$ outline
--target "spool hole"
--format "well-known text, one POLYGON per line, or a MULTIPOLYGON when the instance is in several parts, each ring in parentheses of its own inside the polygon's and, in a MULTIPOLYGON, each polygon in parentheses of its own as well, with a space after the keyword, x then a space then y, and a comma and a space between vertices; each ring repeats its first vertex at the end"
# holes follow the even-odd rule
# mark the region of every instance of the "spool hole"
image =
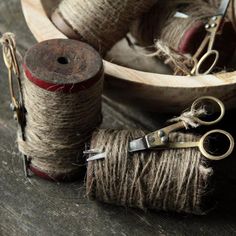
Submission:
POLYGON ((59 64, 61 64, 65 65, 69 63, 69 62, 68 58, 64 57, 59 57, 57 60, 59 64))

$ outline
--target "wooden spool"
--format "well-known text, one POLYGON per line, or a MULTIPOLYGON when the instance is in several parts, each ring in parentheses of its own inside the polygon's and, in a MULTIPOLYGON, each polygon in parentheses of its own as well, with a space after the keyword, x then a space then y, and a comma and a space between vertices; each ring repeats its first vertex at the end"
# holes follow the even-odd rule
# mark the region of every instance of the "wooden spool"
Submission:
MULTIPOLYGON (((77 93, 89 89, 99 81, 103 79, 103 64, 100 56, 92 47, 85 43, 74 40, 56 39, 42 42, 29 49, 25 56, 23 65, 26 79, 30 80, 35 85, 45 90, 57 93, 77 93)), ((36 167, 33 163, 33 157, 28 157, 32 160, 29 167, 32 172, 41 177, 49 180, 66 181, 74 179, 82 175, 84 168, 80 167, 84 162, 83 158, 79 159, 80 165, 74 165, 69 172, 63 173, 56 170, 53 175, 43 171, 40 166, 36 167)), ((87 124, 84 130, 75 130, 75 133, 80 132, 84 142, 88 140, 92 132, 101 123, 101 106, 99 103, 99 113, 94 114, 87 122, 87 124), (96 123, 88 123, 91 119, 96 123), (87 133, 89 129, 90 134, 87 133), (85 131, 87 136, 85 138, 85 131)), ((102 82, 98 94, 97 101, 101 103, 102 86, 102 82)), ((78 148, 78 154, 83 155, 84 144, 83 143, 80 151, 78 148)), ((75 155, 75 164, 77 159, 75 155)), ((27 131, 26 133, 26 140, 27 138, 27 131)), ((78 137, 79 142, 80 137, 78 137)))
POLYGON ((85 43, 74 40, 69 41, 61 39, 54 40, 48 40, 34 46, 26 53, 24 64, 24 70, 27 77, 31 82, 44 89, 50 91, 61 91, 67 93, 77 92, 89 88, 101 78, 103 73, 103 66, 102 61, 99 55, 92 47, 85 43))
MULTIPOLYGON (((185 109, 195 98, 206 95, 214 96, 222 100, 225 104, 227 108, 236 108, 236 72, 213 74, 215 75, 195 76, 175 76, 143 72, 120 66, 104 60, 106 77, 105 80, 105 94, 121 102, 126 102, 134 104, 148 110, 159 112, 173 112, 178 113, 185 109)), ((30 0, 21 0, 24 14, 29 27, 36 38, 39 41, 55 38, 68 38, 56 28, 50 19, 51 13, 55 9, 59 2, 54 0, 34 0, 33 2, 30 0)))

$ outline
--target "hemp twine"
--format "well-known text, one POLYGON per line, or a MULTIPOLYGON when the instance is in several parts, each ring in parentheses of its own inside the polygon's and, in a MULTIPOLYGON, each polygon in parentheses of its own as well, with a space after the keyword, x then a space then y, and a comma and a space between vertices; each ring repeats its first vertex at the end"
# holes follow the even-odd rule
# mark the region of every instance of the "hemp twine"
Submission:
POLYGON ((25 133, 26 141, 22 141, 22 136, 18 135, 18 145, 20 151, 31 159, 31 165, 42 171, 50 176, 56 175, 56 173, 60 173, 61 175, 78 170, 78 165, 84 164, 85 160, 81 157, 83 156, 84 143, 90 138, 91 134, 100 122, 101 118, 101 97, 103 80, 101 79, 97 81, 94 85, 87 89, 71 93, 64 93, 59 91, 53 92, 42 89, 34 84, 25 77, 23 83, 23 94, 25 103, 25 107, 27 111, 26 116, 27 123, 25 129, 25 133))
POLYGON ((134 22, 130 29, 132 35, 136 38, 137 44, 147 48, 148 50, 154 52, 149 55, 154 56, 161 60, 172 69, 174 75, 190 75, 191 71, 194 66, 194 63, 191 56, 197 49, 199 43, 204 35, 204 28, 201 26, 206 23, 209 16, 215 14, 217 8, 214 8, 202 0, 198 0, 194 2, 187 0, 176 0, 174 1, 159 1, 150 11, 134 22), (192 28, 196 28, 198 33, 193 40, 184 42, 186 33, 192 28), (185 14, 187 18, 183 17, 183 18, 175 16, 176 12, 179 12, 185 14), (150 45, 154 45, 151 50, 150 49, 150 45))
MULTIPOLYGON (((100 201, 121 206, 138 208, 180 212, 198 214, 205 214, 212 206, 208 206, 207 200, 210 194, 210 181, 213 173, 213 169, 209 167, 207 160, 201 154, 199 150, 195 148, 181 149, 171 149, 152 151, 146 151, 134 153, 128 153, 128 143, 132 140, 144 136, 144 132, 140 130, 129 131, 125 130, 118 131, 112 130, 100 130, 94 133, 91 142, 91 150, 99 150, 105 154, 105 158, 88 162, 87 177, 86 187, 88 196, 92 199, 96 199, 100 201)), ((177 133, 170 134, 170 141, 194 141, 198 138, 193 135, 177 133)))
MULTIPOLYGON (((176 0, 172 1, 160 0, 151 8, 149 12, 145 13, 142 17, 136 20, 133 24, 130 29, 131 33, 136 39, 138 43, 142 46, 148 46, 153 45, 155 41, 160 40, 164 42, 171 48, 182 53, 180 46, 182 40, 185 34, 188 30, 201 24, 207 23, 209 17, 215 14, 217 10, 212 6, 203 0, 189 1, 191 0, 176 0), (177 12, 183 13, 187 17, 180 17, 176 16, 177 12)), ((189 51, 183 53, 190 53, 195 52, 194 48, 188 49, 189 51)), ((193 42, 189 42, 191 47, 197 46, 193 42)), ((195 42, 198 44, 201 41, 199 40, 195 42)))
POLYGON ((80 39, 87 42, 103 53, 107 52, 115 43, 125 36, 129 29, 129 26, 132 21, 138 17, 143 13, 149 10, 154 4, 157 0, 122 0, 118 1, 110 0, 63 0, 59 5, 58 12, 66 23, 80 36, 80 39))
POLYGON ((159 40, 155 42, 155 47, 149 48, 151 47, 146 48, 147 52, 144 56, 149 57, 156 57, 162 61, 172 69, 174 75, 190 75, 192 69, 194 65, 194 61, 188 55, 184 55, 179 53, 167 46, 167 44, 160 40, 159 40), (152 53, 150 53, 150 49, 155 51, 152 53))
POLYGON ((29 169, 37 175, 43 178, 59 181, 64 181, 71 180, 78 177, 82 174, 85 161, 83 157, 83 151, 84 143, 91 137, 92 133, 101 120, 101 98, 103 86, 103 79, 104 69, 101 57, 92 47, 85 43, 74 40, 64 39, 52 39, 37 44, 30 48, 25 55, 23 63, 24 75, 22 86, 24 100, 25 116, 26 123, 23 128, 22 133, 18 131, 18 143, 19 151, 26 156, 25 170, 29 169))

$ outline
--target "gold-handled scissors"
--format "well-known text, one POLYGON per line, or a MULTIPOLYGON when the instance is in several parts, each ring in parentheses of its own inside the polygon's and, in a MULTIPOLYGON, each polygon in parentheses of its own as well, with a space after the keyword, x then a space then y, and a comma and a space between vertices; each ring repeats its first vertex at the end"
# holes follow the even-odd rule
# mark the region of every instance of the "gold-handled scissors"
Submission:
MULTIPOLYGON (((178 148, 199 147, 203 155, 213 160, 214 157, 210 156, 204 148, 205 141, 209 139, 213 134, 219 133, 225 136, 230 142, 230 154, 234 145, 234 141, 231 135, 224 131, 220 131, 218 130, 209 132, 201 138, 199 142, 173 143, 169 143, 169 134, 174 131, 185 128, 188 126, 196 127, 202 125, 211 125, 215 124, 220 121, 223 117, 225 113, 225 109, 223 103, 218 99, 214 97, 209 96, 201 97, 194 101, 189 111, 185 111, 179 118, 173 120, 177 122, 173 124, 139 138, 130 142, 128 150, 130 152, 135 152, 148 149, 178 148)), ((224 156, 225 157, 229 154, 227 151, 224 156)))
POLYGON ((221 160, 229 156, 232 152, 234 148, 234 139, 231 134, 223 130, 216 129, 208 132, 201 137, 198 141, 192 142, 173 142, 168 143, 167 147, 173 149, 189 148, 198 147, 202 155, 211 160, 221 160))
POLYGON ((208 22, 205 26, 207 33, 201 44, 196 52, 193 56, 192 58, 195 64, 191 72, 191 75, 205 75, 210 73, 213 69, 217 63, 219 58, 219 53, 218 51, 213 49, 215 40, 217 34, 221 34, 222 24, 230 2, 230 0, 222 0, 219 8, 217 14, 211 17, 208 22), (199 57, 203 52, 206 48, 207 45, 207 52, 199 59, 198 60, 199 57), (208 63, 209 65, 206 64, 208 63))
MULTIPOLYGON (((22 91, 21 76, 17 55, 16 44, 14 34, 10 33, 5 33, 0 40, 1 44, 2 44, 3 56, 4 61, 8 71, 9 88, 11 97, 11 103, 10 105, 11 109, 14 113, 14 117, 17 121, 21 131, 22 140, 25 141, 25 137, 24 130, 26 121, 25 116, 25 111, 22 91), (16 77, 17 85, 18 86, 14 86, 14 76, 16 77), (18 91, 16 93, 14 89, 17 87, 18 91), (18 94, 18 98, 17 96, 16 94, 18 94)), ((28 176, 28 160, 27 156, 23 155, 24 167, 25 175, 28 176)))

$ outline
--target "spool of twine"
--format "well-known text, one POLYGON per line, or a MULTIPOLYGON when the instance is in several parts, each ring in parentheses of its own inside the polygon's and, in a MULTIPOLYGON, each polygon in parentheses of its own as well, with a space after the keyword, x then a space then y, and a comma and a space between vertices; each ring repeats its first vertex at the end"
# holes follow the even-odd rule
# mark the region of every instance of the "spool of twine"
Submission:
POLYGON ((140 18, 134 22, 130 29, 132 34, 136 39, 138 43, 142 46, 149 46, 154 44, 157 40, 161 40, 171 48, 178 52, 183 54, 190 53, 194 53, 199 45, 205 34, 204 24, 206 24, 210 16, 214 15, 217 11, 217 8, 214 7, 207 3, 203 0, 192 1, 188 0, 176 0, 172 1, 160 0, 156 5, 152 7, 150 11, 146 13, 140 18), (187 17, 182 16, 178 17, 176 14, 177 12, 182 13, 187 17))
POLYGON ((99 52, 104 53, 108 51, 115 43, 125 36, 128 31, 130 23, 148 10, 158 0, 115 0, 67 0, 63 0, 52 16, 52 20, 57 27, 66 35, 70 38, 77 39, 85 41, 95 47, 99 52))
MULTIPOLYGON (((87 179, 87 194, 90 198, 111 204, 138 208, 180 212, 198 214, 204 214, 212 207, 208 204, 210 189, 210 181, 213 171, 209 166, 206 160, 196 148, 182 149, 175 149, 139 152, 131 154, 127 152, 129 141, 144 135, 144 132, 139 130, 133 131, 128 131, 100 130, 93 135, 91 143, 91 149, 97 149, 105 153, 105 159, 88 162, 87 179)), ((191 135, 176 133, 171 135, 170 140, 175 141, 195 141, 198 137, 191 135)))
POLYGON ((19 133, 18 138, 18 142, 19 150, 31 160, 30 165, 31 171, 44 178, 55 180, 69 180, 78 176, 81 172, 84 161, 83 156, 84 143, 89 139, 93 131, 101 121, 101 99, 103 80, 103 66, 101 57, 93 48, 86 44, 78 41, 72 40, 57 39, 53 40, 45 41, 34 46, 26 53, 24 60, 24 69, 25 77, 23 83, 23 92, 26 112, 25 142, 19 133))

